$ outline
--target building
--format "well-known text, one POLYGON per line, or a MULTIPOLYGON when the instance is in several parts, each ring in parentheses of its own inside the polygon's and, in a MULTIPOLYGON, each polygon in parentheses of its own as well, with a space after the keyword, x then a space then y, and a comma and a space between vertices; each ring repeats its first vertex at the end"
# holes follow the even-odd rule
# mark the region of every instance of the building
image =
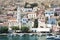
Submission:
POLYGON ((27 13, 28 19, 33 19, 31 18, 36 19, 37 18, 36 14, 37 13, 33 12, 28 13, 30 12, 27 13))
POLYGON ((7 26, 11 27, 14 26, 18 26, 17 19, 15 18, 9 18, 8 21, 9 25, 7 26))
POLYGON ((30 21, 32 20, 28 21, 27 25, 29 28, 33 28, 34 26, 34 21, 30 21))
POLYGON ((42 16, 38 19, 38 28, 45 28, 46 26, 45 22, 45 18, 46 17, 42 16))
POLYGON ((22 18, 22 23, 25 24, 28 22, 28 18, 22 18))
POLYGON ((60 7, 56 7, 58 8, 54 8, 54 12, 56 12, 59 16, 60 14, 60 7))
POLYGON ((45 11, 45 17, 55 16, 54 15, 54 11, 45 11))
POLYGON ((48 18, 48 24, 53 24, 51 25, 56 24, 56 17, 55 19, 52 15, 52 17, 48 18))

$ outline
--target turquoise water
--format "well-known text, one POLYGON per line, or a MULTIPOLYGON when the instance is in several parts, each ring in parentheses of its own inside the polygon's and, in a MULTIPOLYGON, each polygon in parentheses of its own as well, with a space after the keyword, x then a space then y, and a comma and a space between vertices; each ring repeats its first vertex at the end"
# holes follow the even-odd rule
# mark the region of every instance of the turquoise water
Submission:
POLYGON ((53 39, 46 39, 46 37, 44 36, 41 37, 36 35, 31 35, 33 36, 29 35, 25 35, 21 36, 15 35, 17 36, 0 36, 0 40, 55 40, 53 39))

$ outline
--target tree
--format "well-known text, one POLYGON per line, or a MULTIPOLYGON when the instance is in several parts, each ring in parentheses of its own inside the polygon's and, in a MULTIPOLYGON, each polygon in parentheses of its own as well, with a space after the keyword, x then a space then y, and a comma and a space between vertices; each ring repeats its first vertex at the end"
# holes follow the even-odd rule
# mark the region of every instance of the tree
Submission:
POLYGON ((45 9, 48 9, 50 7, 47 5, 45 5, 45 9))
POLYGON ((19 27, 17 26, 12 26, 12 28, 11 26, 12 30, 19 30, 19 27))
POLYGON ((48 17, 45 18, 45 23, 47 23, 48 19, 48 17))
POLYGON ((31 8, 36 7, 39 5, 36 3, 30 4, 31 6, 31 8))
POLYGON ((60 22, 58 22, 59 27, 60 26, 60 22))
POLYGON ((27 8, 27 5, 30 4, 26 2, 24 8, 27 8))
POLYGON ((38 19, 35 19, 34 24, 34 28, 37 28, 38 26, 38 19))
POLYGON ((44 3, 41 3, 41 5, 44 5, 44 3))
POLYGON ((55 11, 54 16, 58 16, 57 11, 56 13, 55 11))
POLYGON ((0 29, 0 33, 7 33, 8 31, 8 27, 6 26, 1 26, 0 29))
POLYGON ((29 28, 25 26, 23 26, 22 28, 21 26, 21 30, 24 34, 24 32, 28 32, 29 28))

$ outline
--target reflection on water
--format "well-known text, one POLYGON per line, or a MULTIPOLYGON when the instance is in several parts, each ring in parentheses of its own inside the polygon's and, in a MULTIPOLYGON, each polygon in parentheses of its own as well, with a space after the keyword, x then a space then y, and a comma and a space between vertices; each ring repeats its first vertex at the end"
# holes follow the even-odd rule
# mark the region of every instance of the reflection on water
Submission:
POLYGON ((10 36, 0 36, 0 40, 41 40, 41 38, 37 35, 25 35, 21 36, 19 35, 15 36, 14 35, 10 36))
POLYGON ((34 35, 25 35, 21 36, 19 35, 13 36, 15 35, 11 36, 0 36, 0 40, 55 40, 53 39, 46 39, 46 37, 44 36, 40 37, 42 36, 34 35))

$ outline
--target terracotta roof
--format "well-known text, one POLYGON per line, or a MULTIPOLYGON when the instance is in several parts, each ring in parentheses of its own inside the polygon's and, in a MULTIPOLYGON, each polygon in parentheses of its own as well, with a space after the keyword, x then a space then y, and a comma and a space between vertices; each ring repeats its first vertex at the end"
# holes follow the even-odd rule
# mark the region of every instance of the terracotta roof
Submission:
POLYGON ((16 18, 10 18, 7 20, 16 20, 16 18))
POLYGON ((8 23, 6 22, 2 23, 1 22, 0 26, 8 26, 8 23))
POLYGON ((35 12, 26 12, 23 14, 35 14, 35 12))

